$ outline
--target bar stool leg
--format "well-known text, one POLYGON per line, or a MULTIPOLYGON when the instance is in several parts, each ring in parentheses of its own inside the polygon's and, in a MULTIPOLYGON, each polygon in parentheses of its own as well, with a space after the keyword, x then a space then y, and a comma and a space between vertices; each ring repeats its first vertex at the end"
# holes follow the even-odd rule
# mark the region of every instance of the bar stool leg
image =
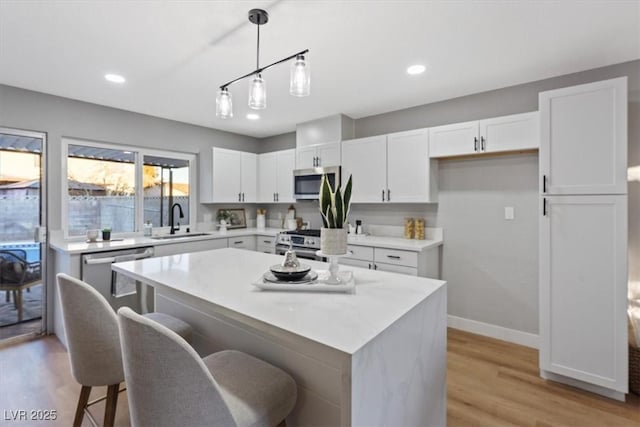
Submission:
POLYGON ((105 412, 104 423, 104 427, 113 427, 115 419, 115 415, 116 411, 119 387, 119 384, 116 384, 108 386, 106 403, 105 412))
POLYGON ((88 401, 92 387, 83 385, 81 389, 75 416, 73 424, 73 427, 80 427, 82 423, 84 415, 84 411, 88 401))

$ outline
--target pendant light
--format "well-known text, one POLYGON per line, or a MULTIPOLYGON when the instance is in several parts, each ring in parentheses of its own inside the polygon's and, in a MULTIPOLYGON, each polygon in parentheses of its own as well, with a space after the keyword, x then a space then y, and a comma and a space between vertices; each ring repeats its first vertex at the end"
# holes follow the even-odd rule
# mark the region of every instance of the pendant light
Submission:
POLYGON ((253 109, 262 109, 266 108, 266 83, 261 76, 261 74, 257 74, 250 82, 249 87, 249 95, 248 106, 253 109))
POLYGON ((305 59, 304 55, 297 55, 295 61, 291 63, 290 78, 290 94, 294 96, 301 97, 310 95, 310 74, 309 63, 305 59))
POLYGON ((232 98, 231 94, 226 87, 220 89, 217 93, 216 102, 216 116, 220 118, 225 119, 233 117, 232 98))
POLYGON ((262 76, 263 71, 273 66, 290 60, 296 58, 291 67, 290 84, 290 94, 294 96, 308 96, 310 93, 310 82, 309 65, 304 55, 308 53, 308 49, 299 52, 263 67, 260 67, 259 57, 260 41, 260 26, 268 22, 268 14, 265 10, 259 9, 253 9, 249 11, 248 17, 249 21, 257 26, 256 69, 221 86, 217 92, 216 105, 216 116, 224 119, 233 117, 232 104, 232 98, 231 94, 228 90, 228 86, 244 78, 251 77, 249 84, 248 105, 251 109, 262 109, 266 108, 266 82, 262 76))

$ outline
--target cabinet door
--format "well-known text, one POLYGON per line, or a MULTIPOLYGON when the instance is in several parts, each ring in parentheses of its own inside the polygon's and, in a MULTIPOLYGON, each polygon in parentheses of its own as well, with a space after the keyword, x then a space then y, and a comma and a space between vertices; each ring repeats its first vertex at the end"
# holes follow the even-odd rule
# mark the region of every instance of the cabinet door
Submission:
POLYGON ((539 93, 539 100, 541 131, 540 162, 541 182, 546 179, 546 194, 623 194, 627 192, 626 172, 627 162, 627 77, 615 79, 539 93))
POLYGON ((480 135, 480 150, 484 152, 498 152, 534 149, 539 148, 539 128, 538 111, 535 112, 513 115, 483 120, 479 121, 480 135))
POLYGON ((241 160, 242 152, 233 150, 214 148, 213 151, 213 202, 218 203, 236 203, 240 201, 241 195, 241 160))
POLYGON ((277 168, 277 156, 276 152, 261 154, 258 157, 258 181, 257 185, 258 189, 258 201, 266 203, 273 202, 275 201, 275 194, 277 190, 276 180, 277 168))
POLYGON ((319 160, 319 166, 323 167, 336 166, 341 166, 341 145, 339 141, 335 143, 331 143, 323 144, 316 146, 317 156, 319 160))
POLYGON ((307 169, 315 167, 315 160, 317 156, 317 151, 315 146, 308 146, 306 147, 296 148, 296 169, 307 169))
POLYGON ((429 152, 431 158, 454 156, 474 154, 479 151, 479 121, 466 122, 448 125, 435 127, 429 129, 429 143, 430 145, 429 152))
POLYGON ((342 144, 342 182, 346 183, 350 174, 353 176, 352 202, 382 202, 386 200, 386 135, 344 141, 342 144))
POLYGON ((436 189, 435 187, 436 173, 431 167, 437 167, 434 160, 429 159, 428 133, 427 129, 396 133, 388 135, 387 150, 387 168, 388 194, 387 201, 399 203, 414 202, 427 202, 434 201, 436 189))
POLYGON ((257 155, 252 153, 245 153, 243 152, 241 156, 241 182, 242 202, 253 203, 257 202, 257 155))
POLYGON ((543 197, 542 202, 545 215, 540 218, 540 366, 542 370, 627 393, 627 346, 626 313, 627 299, 627 196, 608 195, 604 196, 565 196, 543 197))
POLYGON ((277 152, 277 185, 276 183, 277 202, 294 203, 293 184, 293 171, 295 168, 295 149, 291 149, 289 150, 284 150, 277 152))

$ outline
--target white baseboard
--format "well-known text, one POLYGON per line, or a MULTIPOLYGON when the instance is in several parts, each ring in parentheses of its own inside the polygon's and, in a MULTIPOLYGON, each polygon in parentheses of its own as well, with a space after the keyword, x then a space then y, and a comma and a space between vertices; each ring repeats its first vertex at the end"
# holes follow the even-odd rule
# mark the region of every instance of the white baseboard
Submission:
POLYGON ((539 336, 535 334, 529 333, 468 319, 450 315, 448 315, 448 327, 465 331, 517 344, 536 349, 539 349, 539 336))

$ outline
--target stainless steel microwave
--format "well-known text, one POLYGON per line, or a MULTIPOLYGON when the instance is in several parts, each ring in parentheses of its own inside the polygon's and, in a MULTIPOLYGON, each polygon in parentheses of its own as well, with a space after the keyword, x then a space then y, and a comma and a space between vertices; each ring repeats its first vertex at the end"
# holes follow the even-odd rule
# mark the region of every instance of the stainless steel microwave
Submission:
POLYGON ((336 185, 341 186, 340 166, 335 166, 333 167, 322 167, 294 170, 293 174, 294 184, 294 197, 298 200, 315 200, 319 199, 319 194, 322 175, 326 174, 333 189, 335 190, 336 185))

